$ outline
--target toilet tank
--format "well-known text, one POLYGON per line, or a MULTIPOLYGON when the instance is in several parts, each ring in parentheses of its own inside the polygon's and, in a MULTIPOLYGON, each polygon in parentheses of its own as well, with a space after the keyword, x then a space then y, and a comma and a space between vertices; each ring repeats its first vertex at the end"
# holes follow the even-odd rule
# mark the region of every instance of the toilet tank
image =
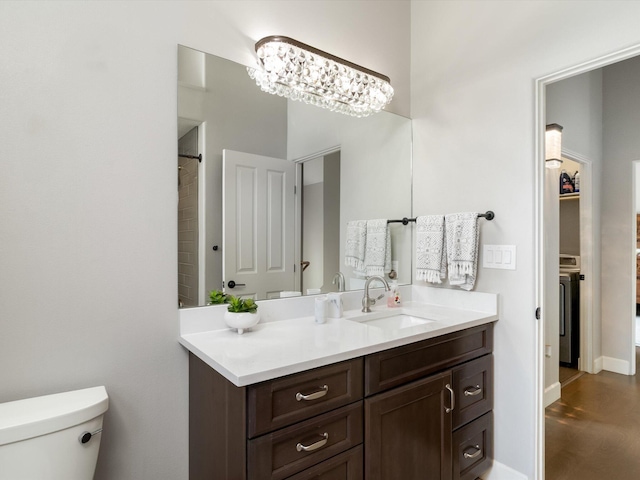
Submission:
POLYGON ((108 396, 105 388, 101 386, 86 389, 20 400, 0 404, 0 480, 91 480, 94 476, 100 443, 103 415, 108 407, 108 396), (80 439, 86 432, 92 434, 89 439, 84 435, 85 444, 80 439))

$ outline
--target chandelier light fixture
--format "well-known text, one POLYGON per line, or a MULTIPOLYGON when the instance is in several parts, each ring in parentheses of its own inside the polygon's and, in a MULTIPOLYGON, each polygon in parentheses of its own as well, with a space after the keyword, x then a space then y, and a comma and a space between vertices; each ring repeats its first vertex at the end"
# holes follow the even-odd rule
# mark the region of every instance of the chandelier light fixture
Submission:
POLYGON ((356 117, 363 117, 379 112, 390 103, 394 92, 388 77, 312 47, 285 36, 270 36, 259 40, 255 45, 259 68, 247 68, 249 75, 263 91, 356 117))
POLYGON ((563 127, 555 123, 553 124, 546 125, 545 140, 545 167, 551 169, 555 169, 560 168, 562 161, 561 157, 562 135, 563 127))

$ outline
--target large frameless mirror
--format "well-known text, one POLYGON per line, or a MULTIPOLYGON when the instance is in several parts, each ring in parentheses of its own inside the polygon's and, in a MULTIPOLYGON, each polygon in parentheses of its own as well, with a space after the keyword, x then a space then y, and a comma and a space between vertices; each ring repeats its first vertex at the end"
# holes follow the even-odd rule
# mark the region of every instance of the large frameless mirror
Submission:
MULTIPOLYGON (((178 277, 179 304, 185 307, 205 305, 209 302, 209 291, 224 289, 228 293, 262 299, 337 291, 336 273, 344 274, 346 290, 361 289, 366 278, 345 265, 345 238, 350 220, 399 219, 412 216, 411 195, 411 120, 385 111, 363 119, 350 117, 262 92, 249 77, 245 66, 225 59, 179 46, 178 109, 178 277)), ((411 227, 393 223, 388 225, 391 233, 391 260, 399 284, 411 283, 411 227)))

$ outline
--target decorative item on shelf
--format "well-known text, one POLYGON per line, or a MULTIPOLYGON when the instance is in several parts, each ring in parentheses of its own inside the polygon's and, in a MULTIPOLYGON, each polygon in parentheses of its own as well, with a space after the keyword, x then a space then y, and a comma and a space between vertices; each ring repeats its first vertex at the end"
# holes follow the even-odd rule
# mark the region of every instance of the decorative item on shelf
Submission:
POLYGON ((285 36, 268 36, 258 41, 255 45, 259 68, 247 68, 249 75, 263 91, 356 117, 364 117, 380 111, 390 103, 394 93, 388 77, 345 60, 285 36))
POLYGON ((545 166, 549 169, 559 169, 562 163, 561 155, 562 135, 563 127, 555 123, 553 124, 546 125, 545 140, 545 166))
POLYGON ((227 295, 228 310, 224 313, 224 321, 230 328, 237 329, 237 334, 243 334, 245 329, 255 326, 260 320, 260 315, 258 312, 258 306, 253 299, 249 298, 245 299, 231 295, 227 295))
POLYGON ((559 181, 561 182, 559 186, 560 190, 559 194, 570 194, 574 193, 574 185, 572 180, 569 174, 563 169, 561 172, 559 181))

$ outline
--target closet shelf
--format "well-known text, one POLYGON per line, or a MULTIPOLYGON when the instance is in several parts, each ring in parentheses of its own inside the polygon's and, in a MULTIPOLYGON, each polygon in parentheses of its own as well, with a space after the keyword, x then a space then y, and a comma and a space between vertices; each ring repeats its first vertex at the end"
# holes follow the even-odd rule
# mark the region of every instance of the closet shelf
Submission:
POLYGON ((578 191, 577 193, 561 194, 559 195, 560 199, 560 200, 567 199, 578 199, 580 198, 580 194, 578 191))

